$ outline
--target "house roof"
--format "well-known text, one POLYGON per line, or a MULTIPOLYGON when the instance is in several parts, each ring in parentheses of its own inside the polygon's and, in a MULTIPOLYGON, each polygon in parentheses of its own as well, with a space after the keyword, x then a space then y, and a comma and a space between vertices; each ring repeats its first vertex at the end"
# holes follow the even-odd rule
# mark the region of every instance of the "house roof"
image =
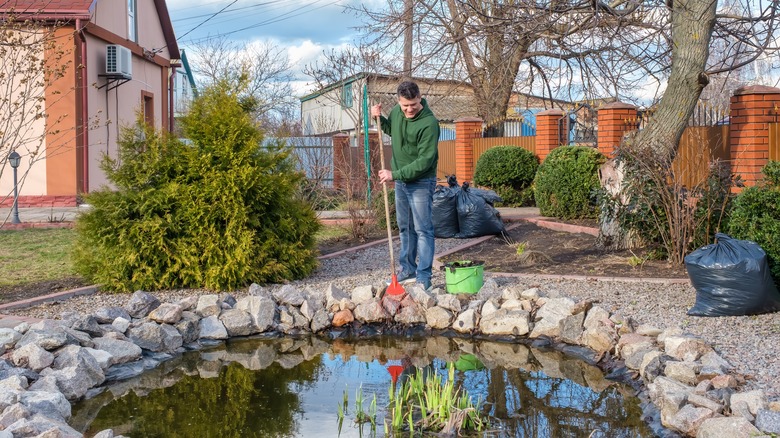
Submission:
MULTIPOLYGON (((7 13, 13 11, 17 14, 24 15, 33 15, 43 20, 86 18, 91 17, 95 4, 100 0, 0 0, 0 13, 7 13)), ((165 0, 153 0, 160 22, 166 45, 170 55, 170 59, 178 59, 179 50, 172 24, 165 0)))

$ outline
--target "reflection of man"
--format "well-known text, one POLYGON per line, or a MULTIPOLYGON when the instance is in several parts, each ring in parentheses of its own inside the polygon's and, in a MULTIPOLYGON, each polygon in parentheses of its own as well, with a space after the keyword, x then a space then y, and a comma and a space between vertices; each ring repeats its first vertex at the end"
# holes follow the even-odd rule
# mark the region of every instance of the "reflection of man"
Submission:
POLYGON ((419 88, 415 82, 405 81, 398 85, 397 91, 398 103, 386 118, 381 115, 381 105, 376 105, 371 108, 371 118, 381 117, 381 130, 392 137, 392 151, 391 170, 383 169, 379 171, 380 182, 395 181, 395 205, 401 245, 400 258, 401 270, 397 279, 402 282, 415 281, 424 288, 429 289, 431 285, 432 267, 434 252, 434 232, 432 220, 432 198, 436 182, 436 170, 438 162, 438 149, 439 127, 438 121, 421 96, 419 88))

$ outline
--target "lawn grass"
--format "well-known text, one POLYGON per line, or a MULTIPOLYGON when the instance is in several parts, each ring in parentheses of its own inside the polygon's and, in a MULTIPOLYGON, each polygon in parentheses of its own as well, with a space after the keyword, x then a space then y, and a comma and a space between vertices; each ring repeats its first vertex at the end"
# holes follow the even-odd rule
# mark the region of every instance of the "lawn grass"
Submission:
POLYGON ((67 228, 52 229, 0 230, 0 287, 78 276, 73 266, 70 255, 76 236, 75 230, 67 228))
MULTIPOLYGON (((0 287, 11 286, 34 282, 59 279, 69 277, 78 277, 71 260, 70 254, 76 238, 76 231, 68 228, 50 229, 33 228, 20 230, 0 230, 0 287)), ((327 225, 322 227, 315 237, 317 243, 349 235, 349 230, 342 226, 334 225, 327 225)))

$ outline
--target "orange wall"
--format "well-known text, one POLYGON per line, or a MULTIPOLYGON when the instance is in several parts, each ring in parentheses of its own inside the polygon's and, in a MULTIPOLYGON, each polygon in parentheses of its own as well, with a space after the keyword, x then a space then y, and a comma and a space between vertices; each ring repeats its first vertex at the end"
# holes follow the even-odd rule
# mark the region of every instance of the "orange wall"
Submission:
MULTIPOLYGON (((57 46, 46 50, 46 61, 53 63, 58 62, 56 58, 60 56, 60 65, 66 64, 63 76, 46 88, 45 99, 48 116, 48 122, 46 140, 46 195, 75 195, 78 189, 77 184, 77 165, 76 142, 77 126, 76 101, 77 97, 76 86, 76 45, 74 29, 70 28, 60 28, 55 31, 57 46), (56 52, 65 50, 63 57, 56 52)), ((57 67, 52 64, 53 69, 57 67)))

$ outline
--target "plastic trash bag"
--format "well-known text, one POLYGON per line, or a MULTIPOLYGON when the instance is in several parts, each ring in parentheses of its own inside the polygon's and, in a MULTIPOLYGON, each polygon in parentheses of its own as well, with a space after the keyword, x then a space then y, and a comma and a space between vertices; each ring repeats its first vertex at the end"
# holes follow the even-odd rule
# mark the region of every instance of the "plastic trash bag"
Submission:
POLYGON ((459 231, 459 227, 457 207, 457 196, 460 191, 460 187, 449 187, 437 186, 433 194, 432 211, 432 219, 434 230, 434 236, 440 238, 453 238, 459 231))
POLYGON ((495 191, 487 189, 483 189, 471 188, 472 193, 482 197, 486 202, 492 206, 497 202, 503 202, 503 200, 495 191))
POLYGON ((500 234, 505 231, 504 225, 497 210, 486 202, 484 198, 476 194, 472 193, 467 182, 463 184, 460 192, 457 196, 457 209, 460 232, 454 237, 461 238, 467 238, 500 234))
POLYGON ((772 312, 780 310, 780 295, 771 276, 765 251, 755 242, 735 239, 719 232, 716 236, 716 243, 701 247, 685 257, 684 261, 692 284, 697 292, 695 304, 687 313, 694 316, 736 316, 772 312))

